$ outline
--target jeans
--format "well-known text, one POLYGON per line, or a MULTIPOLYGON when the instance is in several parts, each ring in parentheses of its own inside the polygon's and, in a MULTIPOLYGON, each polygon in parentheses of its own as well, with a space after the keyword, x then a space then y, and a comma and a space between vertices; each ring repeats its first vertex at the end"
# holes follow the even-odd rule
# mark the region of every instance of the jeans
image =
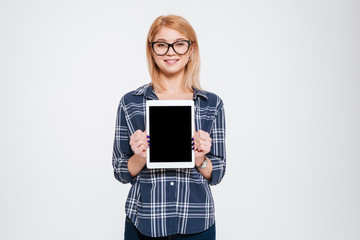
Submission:
POLYGON ((216 233, 215 224, 205 231, 199 233, 193 234, 188 234, 182 235, 182 234, 156 238, 146 236, 141 234, 131 221, 130 219, 126 218, 125 225, 125 240, 178 240, 215 240, 216 238, 216 233))

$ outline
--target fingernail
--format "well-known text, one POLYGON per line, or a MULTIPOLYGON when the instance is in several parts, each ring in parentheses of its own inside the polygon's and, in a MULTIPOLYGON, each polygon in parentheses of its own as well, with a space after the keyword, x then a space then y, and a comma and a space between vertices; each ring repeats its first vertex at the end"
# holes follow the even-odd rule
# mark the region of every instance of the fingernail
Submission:
POLYGON ((150 140, 148 138, 147 142, 150 143, 150 140))
POLYGON ((147 138, 149 138, 149 135, 147 135, 147 138))
POLYGON ((193 141, 194 141, 194 138, 190 139, 193 141))
POLYGON ((192 150, 194 150, 194 146, 193 145, 192 150))
POLYGON ((192 142, 192 145, 194 145, 194 142, 192 142))
POLYGON ((150 147, 150 144, 147 145, 150 147))

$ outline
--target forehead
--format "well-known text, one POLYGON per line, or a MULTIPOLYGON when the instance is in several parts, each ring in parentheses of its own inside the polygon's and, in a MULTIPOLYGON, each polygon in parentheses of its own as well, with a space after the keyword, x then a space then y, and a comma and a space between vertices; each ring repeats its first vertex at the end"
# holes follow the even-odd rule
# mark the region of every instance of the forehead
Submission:
POLYGON ((154 41, 163 40, 167 41, 168 42, 172 42, 181 39, 186 39, 186 36, 178 31, 177 30, 171 29, 167 27, 162 27, 157 33, 154 38, 154 41))

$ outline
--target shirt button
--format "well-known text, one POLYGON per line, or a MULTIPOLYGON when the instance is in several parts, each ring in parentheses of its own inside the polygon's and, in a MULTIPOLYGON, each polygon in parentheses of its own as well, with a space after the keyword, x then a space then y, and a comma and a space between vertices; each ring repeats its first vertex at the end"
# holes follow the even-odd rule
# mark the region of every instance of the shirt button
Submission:
POLYGON ((170 185, 173 186, 174 186, 174 182, 170 182, 170 185))

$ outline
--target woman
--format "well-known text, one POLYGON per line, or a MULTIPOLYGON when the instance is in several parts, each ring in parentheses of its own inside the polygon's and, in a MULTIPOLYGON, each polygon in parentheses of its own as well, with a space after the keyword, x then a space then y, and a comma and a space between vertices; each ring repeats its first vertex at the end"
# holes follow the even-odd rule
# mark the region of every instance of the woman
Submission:
MULTIPOLYGON (((212 93, 201 90, 199 83, 199 67, 200 61, 197 37, 192 27, 184 18, 172 15, 158 17, 153 23, 149 31, 147 39, 147 60, 152 82, 124 95, 119 104, 114 144, 113 159, 114 174, 116 179, 123 183, 132 183, 127 199, 125 208, 127 217, 125 227, 125 239, 147 239, 153 237, 164 239, 170 235, 174 239, 215 239, 215 227, 214 204, 209 185, 218 184, 223 178, 225 171, 225 128, 224 109, 222 101, 219 97, 212 93), (196 131, 193 137, 193 149, 195 153, 195 167, 190 169, 146 169, 146 151, 149 146, 145 126, 145 104, 147 100, 193 100, 195 105, 195 125, 196 131)), ((170 132, 168 141, 175 137, 170 132)))

